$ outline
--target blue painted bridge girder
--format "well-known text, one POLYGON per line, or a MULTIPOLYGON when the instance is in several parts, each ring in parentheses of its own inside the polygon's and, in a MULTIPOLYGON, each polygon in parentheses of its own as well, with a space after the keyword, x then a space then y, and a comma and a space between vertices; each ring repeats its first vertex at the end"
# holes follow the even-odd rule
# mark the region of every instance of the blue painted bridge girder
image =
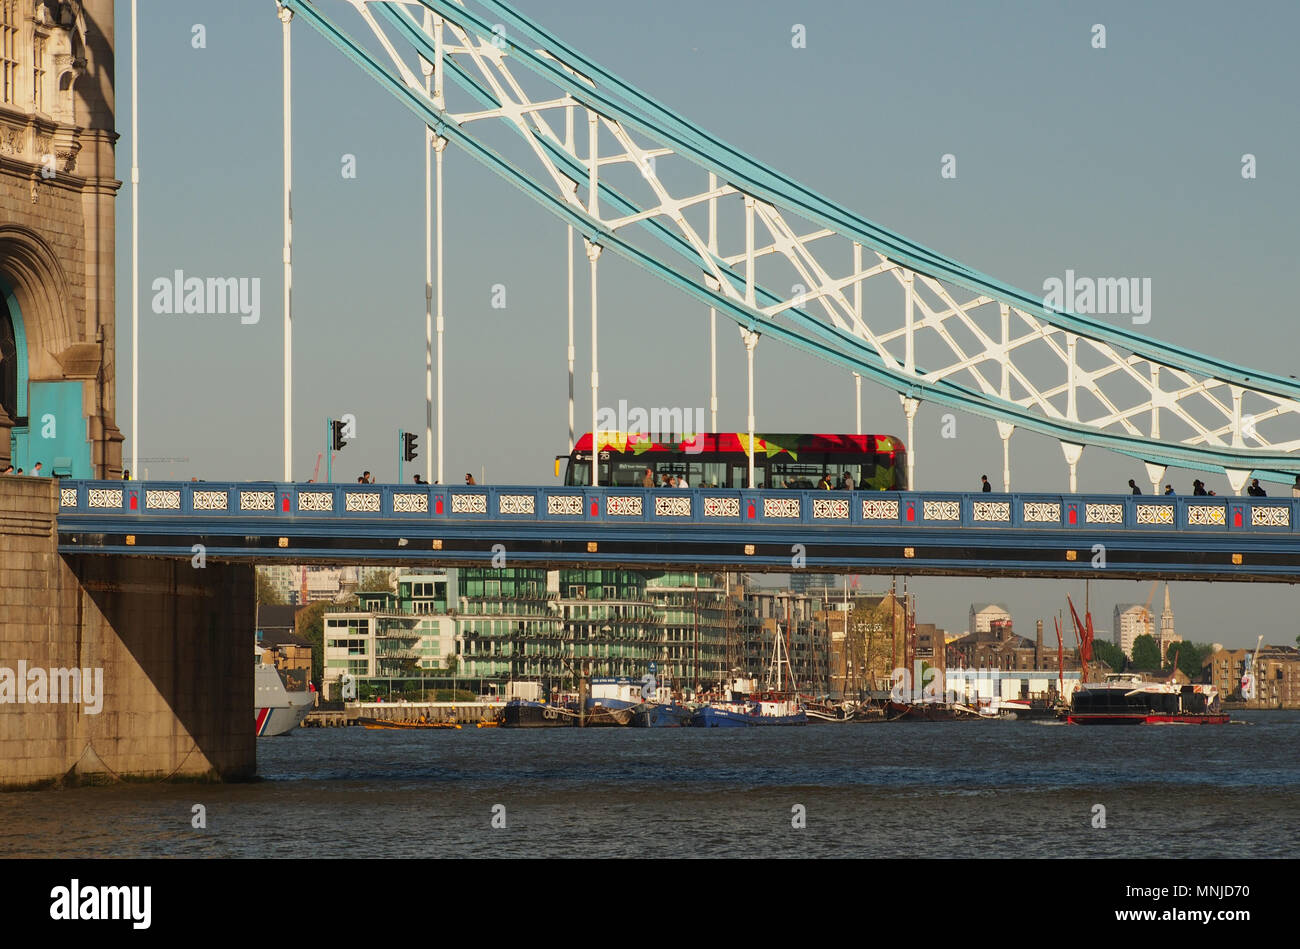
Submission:
POLYGON ((272 563, 397 564, 420 566, 492 565, 552 567, 586 565, 666 569, 698 566, 734 570, 954 575, 1295 581, 1300 578, 1300 499, 1286 498, 843 491, 776 491, 564 487, 64 481, 60 484, 59 541, 61 553, 193 558, 199 544, 206 559, 272 563))

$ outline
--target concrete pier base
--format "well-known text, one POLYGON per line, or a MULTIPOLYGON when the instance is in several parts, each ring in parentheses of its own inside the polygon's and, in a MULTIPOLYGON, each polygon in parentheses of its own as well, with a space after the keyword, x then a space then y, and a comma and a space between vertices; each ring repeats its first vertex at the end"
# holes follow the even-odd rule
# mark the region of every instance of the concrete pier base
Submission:
POLYGON ((37 787, 64 783, 127 780, 239 780, 253 777, 256 768, 253 711, 252 641, 255 618, 253 566, 210 563, 198 569, 189 561, 89 555, 63 557, 58 553, 55 523, 58 484, 53 479, 2 477, 0 481, 0 788, 37 787))

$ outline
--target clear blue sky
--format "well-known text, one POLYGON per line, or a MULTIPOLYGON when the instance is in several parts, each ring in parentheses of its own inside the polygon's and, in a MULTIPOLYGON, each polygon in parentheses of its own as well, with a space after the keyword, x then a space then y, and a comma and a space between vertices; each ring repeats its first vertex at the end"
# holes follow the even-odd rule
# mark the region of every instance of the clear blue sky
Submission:
MULTIPOLYGON (((1293 48, 1300 6, 1262 1, 1235 10, 1204 2, 920 2, 901 4, 744 0, 592 3, 519 0, 518 7, 600 62, 730 142, 886 226, 1033 293, 1064 272, 1152 279, 1151 335, 1262 370, 1294 372, 1294 262, 1300 74, 1293 48), (1258 179, 1242 180, 1242 154, 1257 155, 1258 179), (957 178, 939 177, 943 154, 957 156, 957 178), (807 49, 791 48, 793 24, 806 26, 807 49), (1106 26, 1106 49, 1091 47, 1094 23, 1106 26)), ((141 7, 141 457, 187 457, 189 462, 140 464, 155 478, 278 479, 282 473, 281 149, 280 30, 272 0, 217 4, 180 0, 141 7), (192 276, 261 277, 261 322, 243 326, 236 317, 153 315, 151 281, 179 269, 192 276), (192 47, 195 23, 205 27, 206 49, 192 47)), ((423 134, 413 116, 299 21, 294 27, 295 281, 295 478, 310 478, 329 416, 356 414, 359 434, 335 463, 335 478, 351 481, 363 468, 395 479, 397 429, 418 430, 424 445, 423 134), (343 155, 356 155, 357 178, 342 177, 343 155)), ((447 158, 447 480, 470 470, 496 483, 552 483, 551 459, 567 447, 564 227, 460 152, 447 158), (490 307, 493 284, 506 286, 507 308, 490 307)), ((705 309, 607 254, 601 268, 601 403, 708 407, 708 321, 705 309)), ((850 374, 765 340, 758 349, 759 430, 852 431, 855 419, 850 374)), ((1296 594, 1290 587, 1175 584, 1178 631, 1196 640, 1293 642, 1296 594)), ((921 408, 915 442, 918 488, 976 488, 981 472, 1000 482, 1001 446, 992 422, 959 415, 956 439, 940 438, 940 407, 921 408)), ((1056 612, 1079 583, 918 579, 922 619, 961 631, 971 600, 1006 602, 1023 634, 1056 612)), ((118 4, 119 219, 118 420, 130 426, 130 195, 129 6, 118 4)), ((1066 470, 1057 443, 1023 432, 1012 440, 1014 487, 1047 491, 1066 488, 1066 470)), ((735 329, 719 324, 720 429, 745 427, 745 358, 735 329)), ((1089 449, 1080 466, 1080 490, 1109 492, 1145 475, 1135 461, 1089 449)), ((906 432, 896 395, 864 385, 864 424, 869 431, 906 432)), ((1148 585, 1116 581, 1093 585, 1098 625, 1108 628, 1111 604, 1146 600, 1148 585)), ((584 280, 579 280, 577 419, 590 419, 584 280)), ((317 4, 358 37, 367 30, 344 3, 317 4)), ((1186 491, 1194 474, 1171 470, 1169 479, 1186 491)))

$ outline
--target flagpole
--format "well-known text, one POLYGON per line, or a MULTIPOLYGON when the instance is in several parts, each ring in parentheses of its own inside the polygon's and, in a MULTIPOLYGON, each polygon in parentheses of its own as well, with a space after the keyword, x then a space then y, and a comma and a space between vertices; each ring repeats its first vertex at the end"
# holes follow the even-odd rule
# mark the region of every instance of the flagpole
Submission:
POLYGON ((138 465, 139 429, 138 413, 139 401, 138 393, 139 373, 139 252, 138 229, 139 187, 140 179, 138 161, 138 74, 137 59, 138 41, 136 0, 131 1, 131 86, 132 166, 131 171, 132 193, 132 388, 131 469, 136 479, 141 478, 138 465))
POLYGON ((289 9, 280 5, 277 15, 282 24, 283 91, 283 188, 284 346, 283 358, 284 408, 284 482, 292 481, 292 262, 292 195, 291 86, 291 37, 290 26, 294 13, 289 9))

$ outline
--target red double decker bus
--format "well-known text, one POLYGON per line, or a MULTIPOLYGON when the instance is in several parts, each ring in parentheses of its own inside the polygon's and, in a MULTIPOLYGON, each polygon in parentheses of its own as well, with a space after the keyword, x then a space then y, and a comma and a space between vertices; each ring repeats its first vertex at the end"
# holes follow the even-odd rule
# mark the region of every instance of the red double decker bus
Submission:
MULTIPOLYGON (((903 442, 893 435, 802 434, 756 433, 752 447, 755 471, 753 487, 768 489, 816 489, 827 478, 832 487, 840 487, 846 475, 852 478, 855 490, 906 490, 906 451, 903 442)), ((601 432, 597 448, 598 482, 601 486, 642 487, 648 468, 656 486, 670 476, 685 478, 689 487, 747 488, 751 448, 748 433, 704 433, 676 442, 658 442, 643 433, 601 432)), ((592 435, 588 432, 580 437, 572 453, 555 459, 557 477, 561 462, 567 462, 563 483, 578 486, 591 484, 592 435)))

